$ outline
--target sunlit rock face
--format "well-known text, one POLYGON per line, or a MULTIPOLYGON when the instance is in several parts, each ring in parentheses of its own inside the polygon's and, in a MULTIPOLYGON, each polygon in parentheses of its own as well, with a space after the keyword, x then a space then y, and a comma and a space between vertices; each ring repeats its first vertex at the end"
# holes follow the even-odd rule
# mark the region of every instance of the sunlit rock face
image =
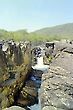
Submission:
POLYGON ((57 51, 56 57, 53 60, 49 67, 48 73, 47 74, 43 74, 42 77, 41 92, 40 96, 41 98, 41 104, 42 110, 72 110, 73 108, 73 52, 72 45, 64 45, 63 47, 63 45, 60 45, 61 48, 58 49, 60 49, 58 53, 57 51), (65 47, 64 49, 64 46, 65 46, 65 47))
POLYGON ((14 106, 10 107, 2 110, 25 110, 25 109, 18 106, 14 106))
POLYGON ((2 47, 0 49, 0 77, 1 75, 0 80, 0 109, 2 109, 10 106, 13 105, 14 101, 15 103, 15 97, 18 92, 22 87, 26 79, 30 73, 29 71, 31 70, 31 59, 30 44, 27 45, 29 46, 26 46, 27 48, 24 47, 24 44, 22 49, 20 43, 18 44, 20 45, 16 45, 15 41, 14 43, 8 42, 8 44, 4 44, 4 46, 2 43, 2 47))
POLYGON ((53 109, 57 109, 58 107, 58 110, 62 109, 66 110, 73 109, 73 103, 72 105, 73 101, 72 95, 73 91, 73 87, 72 89, 73 86, 72 84, 73 82, 71 75, 70 77, 70 72, 69 72, 64 69, 60 67, 55 66, 54 68, 53 66, 49 68, 49 72, 47 74, 43 74, 42 79, 42 81, 41 90, 42 88, 41 92, 42 90, 41 95, 41 100, 42 110, 46 110, 50 109, 48 110, 53 109))

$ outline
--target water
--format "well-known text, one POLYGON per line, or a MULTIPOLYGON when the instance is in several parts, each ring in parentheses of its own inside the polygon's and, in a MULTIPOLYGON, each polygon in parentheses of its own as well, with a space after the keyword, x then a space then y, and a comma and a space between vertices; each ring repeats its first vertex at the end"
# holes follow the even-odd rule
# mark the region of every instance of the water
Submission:
MULTIPOLYGON (((41 56, 42 57, 37 57, 37 64, 34 66, 32 66, 33 69, 40 70, 46 73, 48 72, 49 65, 44 65, 43 62, 43 57, 41 56)), ((39 98, 39 103, 34 105, 30 107, 30 110, 41 110, 40 95, 38 98, 39 98)), ((40 81, 36 80, 33 76, 32 79, 37 82, 38 82, 40 81)), ((40 87, 38 90, 38 94, 40 94, 40 87)), ((41 82, 40 83, 41 85, 41 82)))
POLYGON ((37 60, 37 65, 41 65, 39 66, 43 65, 43 57, 38 57, 37 60))
POLYGON ((33 69, 40 70, 44 72, 45 70, 47 73, 49 66, 50 65, 44 65, 43 62, 43 56, 39 57, 37 57, 37 64, 34 66, 32 66, 33 69))
MULTIPOLYGON (((40 96, 39 97, 40 91, 41 80, 38 76, 34 76, 32 75, 30 79, 34 81, 36 84, 36 86, 38 90, 38 104, 34 104, 33 106, 27 108, 30 108, 30 110, 41 110, 41 109, 40 96)), ((40 74, 40 73, 39 72, 39 74, 40 74)))
MULTIPOLYGON (((39 98, 39 103, 37 104, 32 105, 34 106, 29 107, 30 109, 31 110, 41 110, 41 108, 40 97, 39 98)), ((40 88, 38 91, 38 94, 40 94, 40 88)))

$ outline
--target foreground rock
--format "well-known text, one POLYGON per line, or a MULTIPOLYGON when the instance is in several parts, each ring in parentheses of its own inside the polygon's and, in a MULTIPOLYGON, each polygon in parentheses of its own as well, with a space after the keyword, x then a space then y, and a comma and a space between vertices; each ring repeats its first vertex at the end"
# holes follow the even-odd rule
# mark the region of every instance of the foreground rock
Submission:
POLYGON ((45 74, 43 74, 42 78, 41 93, 41 99, 42 109, 45 110, 63 110, 61 109, 68 110, 72 110, 73 108, 73 81, 72 74, 70 77, 70 72, 69 72, 64 69, 60 67, 56 67, 58 66, 54 67, 52 65, 49 69, 49 73, 45 74))
POLYGON ((43 74, 42 77, 41 92, 40 96, 41 98, 41 104, 42 110, 73 110, 73 52, 72 47, 68 47, 70 48, 65 48, 62 50, 57 52, 56 56, 55 57, 49 67, 48 73, 43 74))
POLYGON ((14 106, 10 107, 2 110, 25 110, 25 109, 18 106, 14 106))

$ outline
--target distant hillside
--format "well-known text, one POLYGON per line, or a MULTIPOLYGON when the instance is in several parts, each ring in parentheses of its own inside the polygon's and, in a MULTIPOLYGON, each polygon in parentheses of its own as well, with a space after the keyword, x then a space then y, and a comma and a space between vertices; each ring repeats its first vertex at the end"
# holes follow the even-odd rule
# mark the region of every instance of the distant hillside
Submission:
POLYGON ((46 36, 58 39, 65 38, 69 39, 73 39, 73 23, 67 23, 69 24, 65 24, 52 27, 46 28, 41 29, 34 32, 34 34, 44 36, 48 37, 46 36))
POLYGON ((25 29, 12 32, 9 32, 5 30, 1 29, 0 30, 0 39, 13 39, 17 41, 24 40, 37 41, 35 42, 40 41, 44 41, 51 40, 49 41, 53 40, 68 39, 69 39, 73 40, 73 23, 67 23, 69 24, 65 24, 52 27, 45 28, 38 30, 34 32, 29 33, 25 30, 23 30, 25 29))
POLYGON ((12 30, 11 32, 1 29, 0 30, 0 40, 4 40, 5 38, 5 40, 12 39, 17 40, 15 41, 26 40, 27 36, 28 36, 28 32, 25 30, 18 30, 13 32, 12 30))

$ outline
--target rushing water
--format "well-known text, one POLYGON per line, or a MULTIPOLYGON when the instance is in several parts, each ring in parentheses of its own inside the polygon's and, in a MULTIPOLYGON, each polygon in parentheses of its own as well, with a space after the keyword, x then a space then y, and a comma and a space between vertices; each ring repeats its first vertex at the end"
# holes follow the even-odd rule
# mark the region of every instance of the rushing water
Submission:
MULTIPOLYGON (((32 110, 41 110, 41 107, 40 98, 39 96, 39 100, 38 104, 35 104, 29 108, 32 110)), ((40 93, 40 89, 39 88, 38 93, 40 93)))
MULTIPOLYGON (((48 65, 44 65, 43 62, 43 57, 41 56, 42 57, 37 57, 37 64, 34 66, 32 66, 33 69, 40 70, 46 73, 47 73, 49 66, 48 65)), ((39 103, 34 105, 30 107, 30 110, 41 110, 40 95, 38 98, 39 99, 39 103)), ((37 82, 42 83, 38 81, 40 80, 36 80, 33 76, 32 79, 36 81, 36 83, 39 83, 37 82)), ((40 87, 38 90, 38 94, 40 94, 40 87)))
POLYGON ((40 70, 44 72, 44 71, 48 71, 49 66, 48 65, 44 65, 43 62, 43 56, 39 57, 37 57, 37 64, 34 66, 32 66, 33 69, 40 70))
POLYGON ((43 65, 43 57, 38 57, 37 60, 37 64, 39 65, 43 65))

